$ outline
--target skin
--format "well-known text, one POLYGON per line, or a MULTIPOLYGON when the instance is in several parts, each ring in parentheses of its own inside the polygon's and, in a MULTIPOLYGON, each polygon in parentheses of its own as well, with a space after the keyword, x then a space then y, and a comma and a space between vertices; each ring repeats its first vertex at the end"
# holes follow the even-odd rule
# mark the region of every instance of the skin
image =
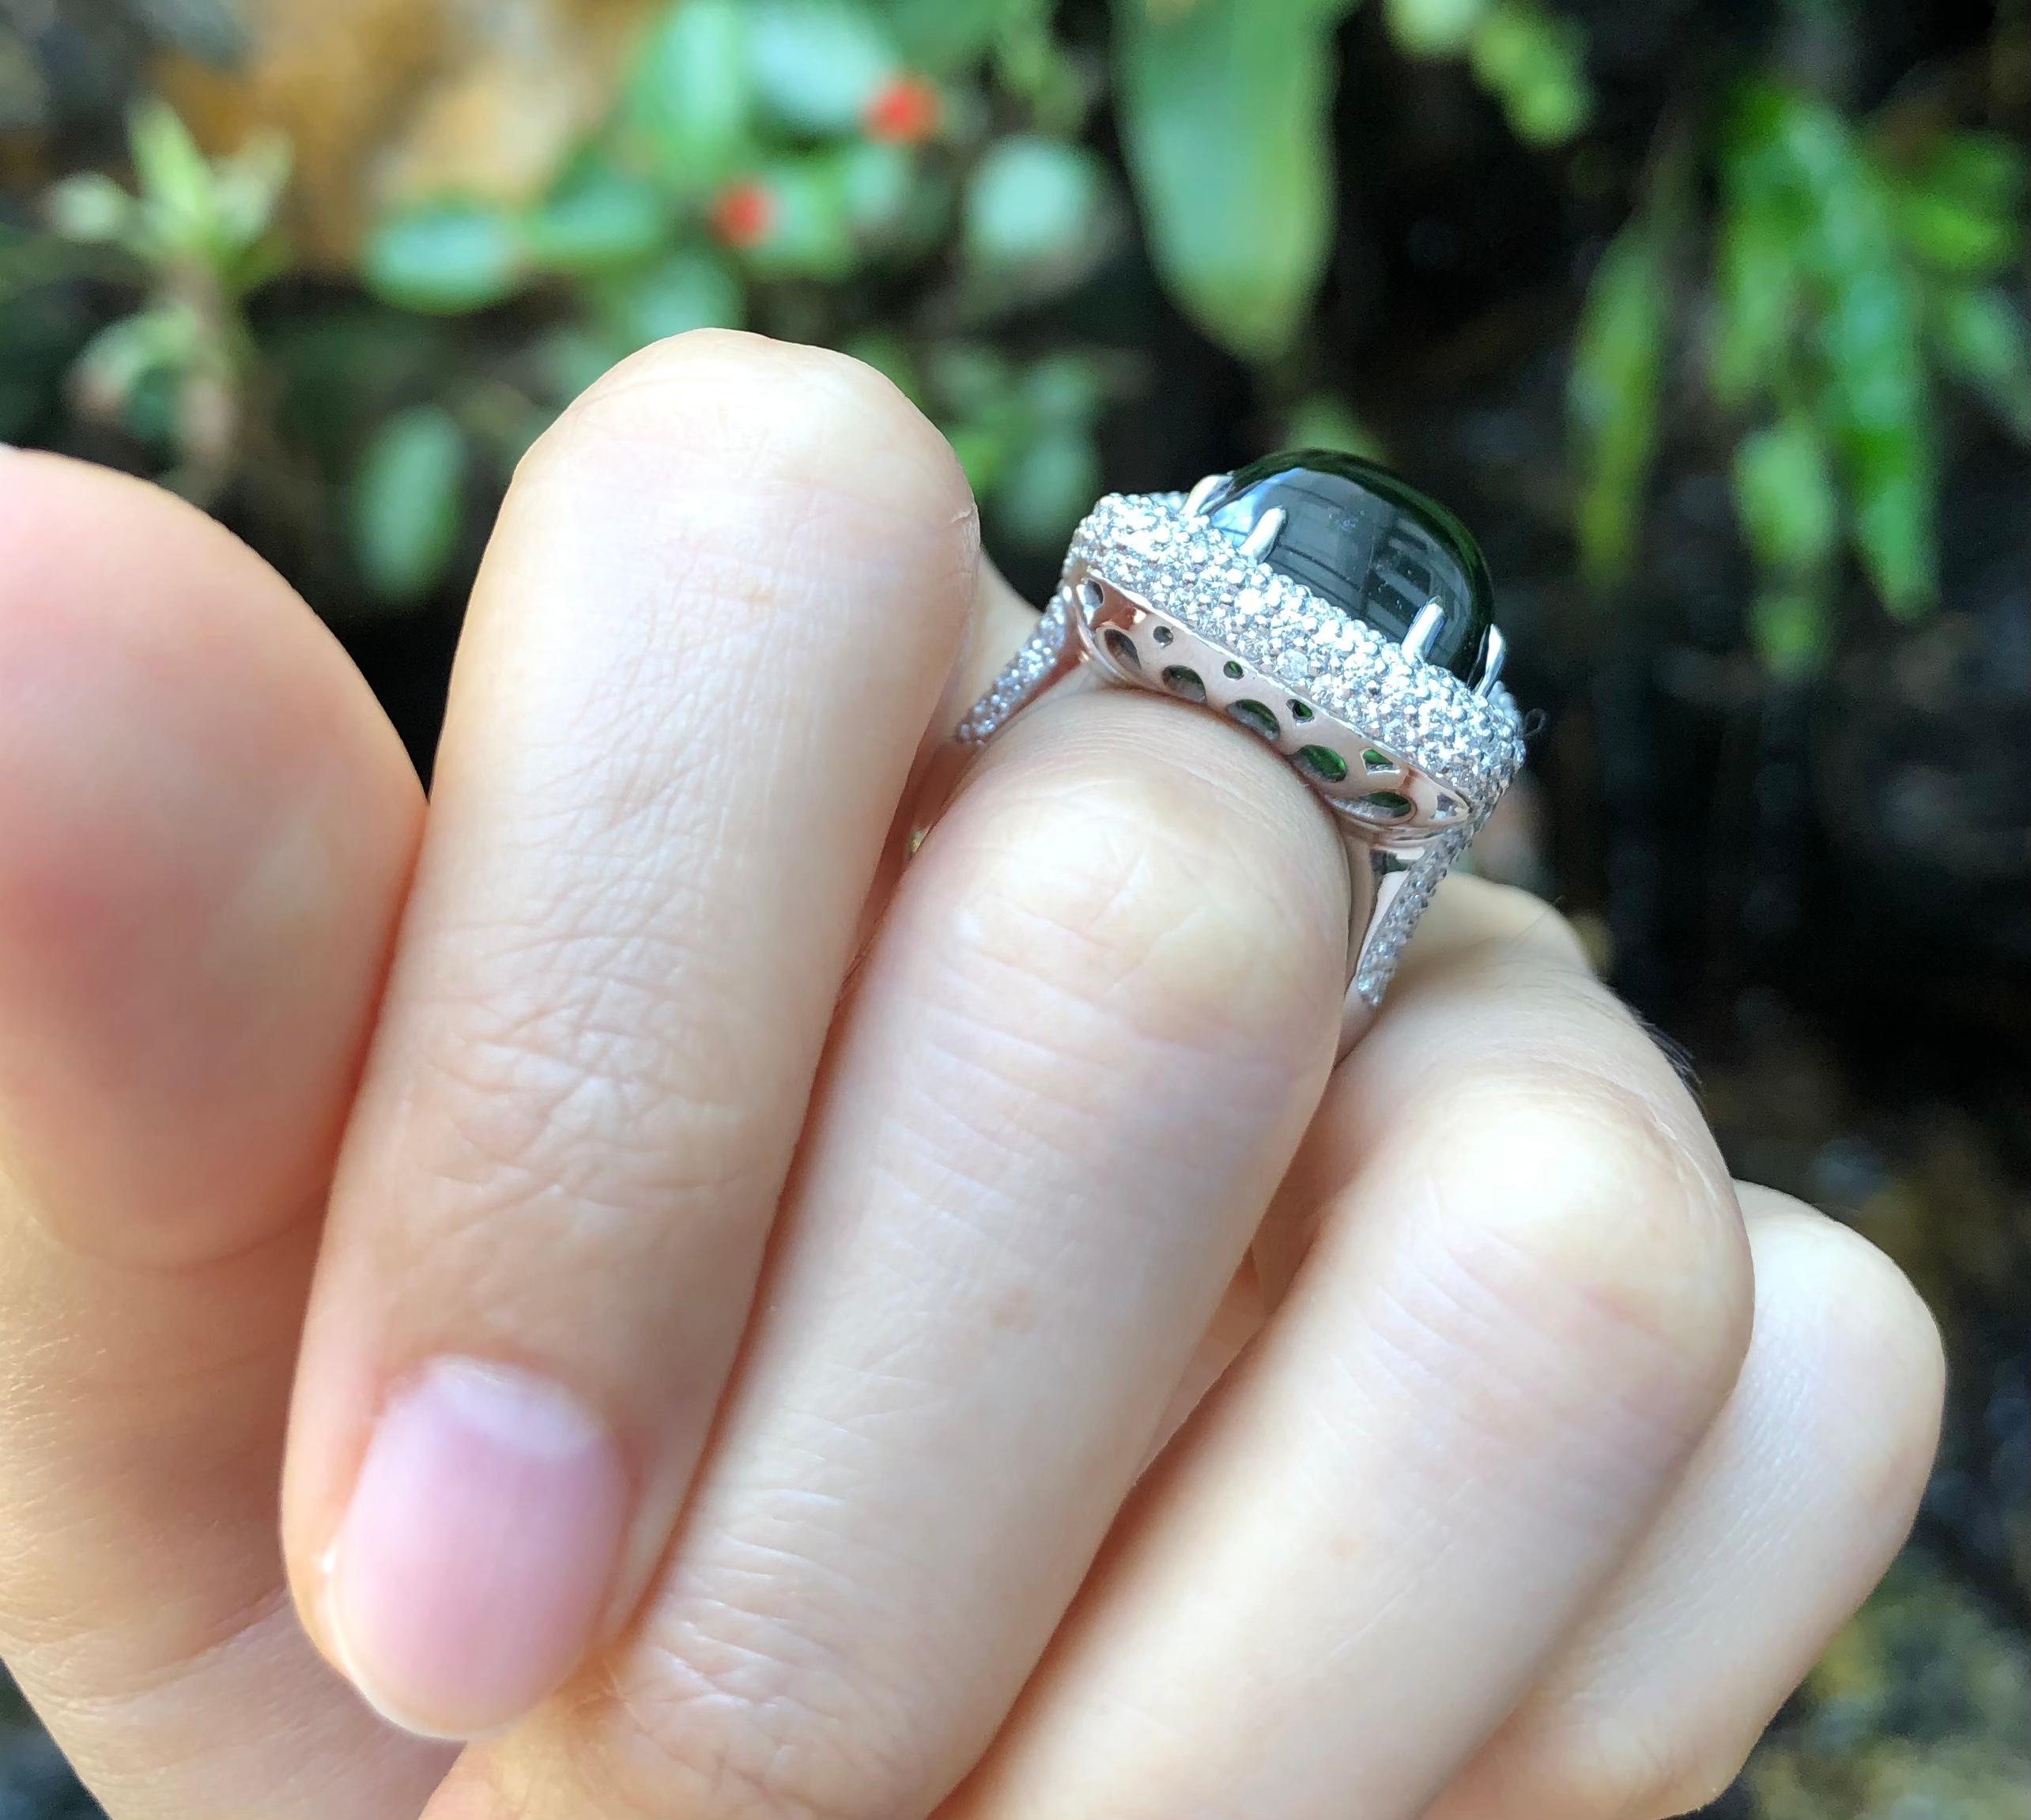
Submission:
POLYGON ((42 455, 0 455, 0 1650, 115 1820, 1647 1820, 1706 1799, 1896 1549, 1935 1446, 1942 1365, 1923 1306, 1883 1258, 1810 1210, 1731 1182, 1688 1090, 1543 904, 1467 878, 1441 893, 1376 1025, 1334 1069, 1350 879, 1326 816, 1295 776, 1234 727, 1150 697, 1070 689, 1025 716, 941 802, 940 736, 1028 618, 979 558, 972 502, 941 439, 881 379, 837 356, 708 333, 638 356, 568 411, 518 473, 474 595, 429 809, 364 684, 287 586, 216 526, 140 483, 42 455))

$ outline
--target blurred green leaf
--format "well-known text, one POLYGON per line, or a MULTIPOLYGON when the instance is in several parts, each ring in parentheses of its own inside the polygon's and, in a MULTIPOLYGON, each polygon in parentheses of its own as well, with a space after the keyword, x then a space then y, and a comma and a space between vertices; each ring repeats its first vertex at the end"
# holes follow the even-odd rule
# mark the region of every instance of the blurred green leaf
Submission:
POLYGON ((1565 144, 1581 130, 1591 115, 1592 97, 1585 70, 1586 36, 1578 21, 1551 16, 1529 0, 1501 0, 1474 26, 1470 51, 1470 65, 1478 80, 1500 100, 1512 130, 1527 145, 1547 147, 1565 144))
POLYGON ((1840 512, 1826 444, 1817 425, 1803 412, 1793 412, 1776 424, 1746 436, 1737 447, 1731 470, 1736 507, 1751 551, 1763 569, 1794 579, 1824 572, 1837 550, 1840 512))
POLYGON ((1014 433, 1010 425, 990 420, 980 422, 962 422, 947 427, 946 433, 976 498, 985 497, 999 482, 1013 451, 1014 433))
POLYGON ((904 219, 914 202, 918 174, 916 157, 908 148, 897 144, 859 140, 840 148, 836 154, 838 177, 848 225, 855 235, 873 238, 888 236, 904 219))
POLYGON ((369 233, 362 252, 362 276, 371 290, 397 306, 424 313, 457 313, 485 308, 511 295, 523 281, 526 271, 524 249, 518 226, 503 210, 490 206, 449 201, 427 205, 379 222, 369 233))
POLYGON ((1491 0, 1388 0, 1384 13, 1391 40, 1408 55, 1434 59, 1458 56, 1466 51, 1491 0))
POLYGON ((724 179, 746 151, 752 93, 748 61, 746 8, 738 0, 674 0, 650 26, 632 63, 620 110, 619 125, 622 143, 641 148, 663 180, 683 195, 700 195, 724 179))
POLYGON ((998 36, 1014 19, 1048 11, 1050 0, 870 0, 870 9, 883 23, 896 45, 913 66, 934 73, 950 73, 977 62, 998 36))
POLYGON ((615 345, 610 360, 659 340, 702 327, 738 327, 744 319, 744 301, 740 282, 723 259, 702 250, 686 248, 640 270, 622 274, 600 283, 594 293, 600 316, 615 345))
POLYGON ((949 341, 934 345, 926 352, 923 375, 927 391, 942 408, 938 417, 959 458, 976 497, 985 499, 991 492, 1027 432, 1029 414, 1021 395, 1021 379, 1012 363, 999 349, 981 344, 949 341))
POLYGON ((1766 670, 1780 680, 1798 679, 1814 674, 1823 664, 1829 639, 1826 601, 1823 594, 1808 587, 1772 586, 1759 590, 1753 600, 1750 615, 1750 634, 1766 670))
POLYGON ((96 334, 81 351, 71 372, 70 382, 84 410, 102 418, 121 418, 146 382, 158 376, 179 376, 198 358, 205 345, 204 326, 193 309, 179 304, 164 304, 115 321, 96 334))
POLYGON ((113 179, 96 172, 82 172, 62 179, 51 187, 43 196, 43 213, 52 230, 66 239, 83 244, 110 244, 121 240, 129 232, 134 218, 134 199, 113 179))
POLYGON ((996 83, 1024 106, 1032 124, 1040 130, 1065 137, 1080 131, 1097 98, 1100 74, 1092 61, 1062 43, 1054 31, 1054 0, 1014 0, 1003 9, 1007 16, 992 39, 992 70, 996 83))
MULTIPOLYGON (((1931 405, 1917 312, 1909 281, 1894 259, 1886 219, 1864 225, 1882 213, 1858 195, 1852 202, 1857 219, 1851 242, 1829 245, 1827 276, 1831 293, 1819 321, 1818 337, 1827 374, 1825 410, 1851 497, 1855 542, 1864 566, 1889 610, 1898 617, 1916 617, 1931 605, 1936 591, 1936 459, 1931 433, 1931 405)), ((1871 179, 1858 174, 1857 189, 1867 192, 1871 179)))
POLYGON ((1345 6, 1334 0, 1196 0, 1190 6, 1116 0, 1117 77, 1123 144, 1157 269, 1182 309, 1218 342, 1248 360, 1268 360, 1287 348, 1309 311, 1329 249, 1333 222, 1330 104, 1334 72, 1333 28, 1345 6))
POLYGON ((420 404, 385 419, 368 441, 354 470, 348 500, 348 519, 353 553, 361 573, 378 598, 391 605, 410 605, 426 595, 442 580, 459 537, 468 453, 465 436, 455 420, 438 406, 420 404))
POLYGON ((1741 89, 1727 130, 1733 155, 1794 223, 1796 250, 1816 312, 1806 349, 1818 372, 1815 408, 1829 436, 1848 500, 1852 536, 1864 568, 1891 614, 1909 619, 1928 610, 1937 592, 1937 459, 1931 437, 1931 409, 1916 286, 1904 258, 1886 183, 1850 122, 1821 100, 1765 81, 1741 89))
POLYGON ((1658 231, 1640 217, 1622 230, 1606 251, 1590 285, 1576 340, 1568 393, 1569 414, 1581 478, 1576 528, 1582 572, 1591 586, 1606 590, 1625 580, 1636 554, 1638 528, 1653 455, 1670 315, 1667 282, 1658 231))
POLYGON ((2010 263, 2023 247, 2027 184, 2026 156, 2022 146, 1998 134, 1959 132, 1939 137, 1896 185, 1898 223, 1908 244, 1922 258, 1943 270, 1962 274, 1987 275, 2010 263))
POLYGON ((972 417, 1005 414, 1013 410, 1018 388, 1017 376, 1009 359, 992 346, 974 342, 949 342, 934 345, 927 352, 927 376, 934 393, 958 416, 972 417))
MULTIPOLYGON (((176 449, 185 391, 192 376, 187 368, 167 364, 149 367, 137 376, 117 415, 126 433, 138 442, 169 453, 176 449)), ((173 487, 177 478, 173 473, 165 478, 173 487)))
POLYGON ((1089 429, 1097 420, 1104 401, 1104 380, 1099 363, 1088 353, 1063 349, 1037 357, 1023 372, 1019 387, 1023 404, 1034 421, 1048 425, 1075 425, 1089 429))
POLYGON ((1799 280, 1794 236, 1765 192, 1751 184, 1728 185, 1723 168, 1723 193, 1727 201, 1719 227, 1716 279, 1716 305, 1708 370, 1716 396, 1723 406, 1738 410, 1776 383, 1798 314, 1799 280))
POLYGON ((997 527, 1014 543, 1031 549, 1061 547, 1102 487, 1099 459, 1090 428, 1074 422, 1043 425, 1014 448, 995 474, 987 504, 997 527))
POLYGON ((235 153, 219 163, 213 172, 213 194, 221 240, 228 247, 245 248, 253 246, 268 233, 291 172, 293 160, 289 142, 279 134, 269 134, 254 136, 235 153))
POLYGON ((1100 489, 1101 479, 1095 432, 1104 398, 1105 379, 1100 362, 1085 352, 1063 349, 1038 357, 1015 375, 1007 395, 1008 448, 987 502, 999 531, 1024 547, 1041 549, 1061 546, 1100 489))
POLYGON ((1897 226, 1905 244, 1918 258, 1944 272, 1965 276, 1987 277, 2006 268, 2019 257, 2025 241, 2023 222, 2014 215, 1972 206, 1959 196, 1906 183, 1893 191, 1897 226))
POLYGON ((2009 296, 1996 288, 1956 287, 1943 289, 1929 300, 1927 317, 1931 338, 1941 365, 1950 376, 1980 395, 2020 440, 2031 443, 2031 350, 2023 315, 2009 296))
POLYGON ((1033 135, 1011 134, 994 142, 976 165, 965 194, 961 243, 969 259, 989 270, 1043 266, 1068 260, 1090 241, 1105 180, 1098 159, 1083 148, 1033 135))
POLYGON ((548 199, 523 220, 522 241, 534 262, 549 270, 580 274, 638 262, 659 249, 670 227, 668 206, 655 184, 599 160, 587 159, 569 172, 548 199))
POLYGON ((1929 442, 1920 427, 1863 436, 1849 432, 1844 450, 1855 542, 1865 568, 1892 616, 1907 620, 1922 617, 1935 603, 1937 593, 1936 467, 1929 442))
POLYGON ((1345 400, 1329 393, 1314 393, 1298 401, 1285 419, 1279 440, 1281 446, 1289 448, 1320 448, 1341 451, 1384 462, 1387 457, 1381 440, 1345 400))
POLYGON ((750 64, 757 98, 770 115, 791 131, 814 137, 848 134, 859 129, 878 93, 901 71, 896 47, 870 8, 851 0, 749 0, 750 64))
POLYGON ((211 169, 179 115, 168 103, 151 96, 137 103, 129 115, 128 136, 139 190, 166 242, 174 244, 205 233, 213 220, 213 179, 211 169))
POLYGON ((290 247, 278 233, 270 233, 220 261, 218 274, 226 289, 242 295, 276 278, 288 269, 290 261, 290 247))

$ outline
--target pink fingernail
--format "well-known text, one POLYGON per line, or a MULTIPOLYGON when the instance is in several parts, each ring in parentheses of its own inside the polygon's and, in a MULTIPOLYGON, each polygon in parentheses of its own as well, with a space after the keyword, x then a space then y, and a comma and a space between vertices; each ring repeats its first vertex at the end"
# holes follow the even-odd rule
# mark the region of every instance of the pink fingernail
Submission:
POLYGON ((563 1391, 529 1374, 464 1358, 435 1360, 391 1397, 368 1446, 348 1509, 327 1559, 323 1616, 342 1667, 369 1703, 393 1723, 425 1735, 465 1739, 503 1727, 541 1701, 568 1675, 592 1640, 622 1542, 629 1497, 618 1449, 604 1426, 563 1391))

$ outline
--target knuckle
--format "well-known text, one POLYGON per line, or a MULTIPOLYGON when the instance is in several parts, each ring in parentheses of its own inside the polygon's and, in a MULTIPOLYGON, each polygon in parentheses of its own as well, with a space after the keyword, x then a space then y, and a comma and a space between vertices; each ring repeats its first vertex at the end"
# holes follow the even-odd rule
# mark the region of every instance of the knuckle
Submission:
POLYGON ((1663 1737, 1650 1727, 1602 1720, 1565 1730, 1555 1738, 1539 1741, 1524 1764, 1507 1763, 1505 1808, 1519 1814, 1557 1814, 1564 1820, 1669 1820, 1708 1804, 1724 1792, 1746 1758, 1747 1746, 1704 1748, 1682 1739, 1663 1737))
POLYGON ((717 1820, 853 1820, 911 1807, 934 1773, 903 1700, 885 1693, 883 1680, 850 1652, 835 1649, 749 1599, 736 1606, 693 1605, 685 1621, 657 1625, 594 1709, 580 1712, 596 1780, 610 1799, 601 1810, 657 1817, 709 1813, 717 1820))
POLYGON ((418 1331, 436 1331, 451 1313, 512 1346, 552 1346, 587 1364, 631 1374, 630 1326, 618 1310, 723 1241, 773 1194, 778 1097, 758 1089, 738 1048, 713 1035, 733 1025, 703 987, 690 998, 698 1017, 677 1023, 662 1014, 655 951, 616 937, 572 946, 569 977, 560 976, 561 953, 532 952, 525 970, 491 969, 463 991, 412 1006, 399 1077, 378 1096, 371 1146, 345 1191, 349 1199, 395 1198, 413 1211, 386 1225, 387 1269, 401 1319, 418 1331), (614 1322, 587 1330, 578 1290, 590 1282, 617 1314, 614 1322))
POLYGON ((1240 1055, 1293 1048, 1293 1036, 1310 1035, 1337 993, 1344 917, 1318 914, 1315 896, 1293 885, 1293 855, 1187 769, 1134 765, 1101 775, 1031 774, 967 805, 958 962, 975 975, 999 1019, 1033 1018, 1048 1048, 1078 1048, 1083 1032, 1103 1054, 1118 1055, 1123 1033, 1138 1044, 1240 1055))
POLYGON ((1443 1175, 1443 1204, 1458 1211, 1440 1225, 1451 1261, 1522 1322, 1553 1342, 1550 1356, 1596 1391, 1610 1384, 1633 1410, 1689 1436, 1704 1425, 1732 1384, 1748 1346, 1753 1291, 1747 1250, 1730 1184, 1704 1130, 1630 1082, 1570 1061, 1539 1059, 1524 1068, 1512 1061, 1453 1093, 1429 1142, 1418 1146, 1443 1175))
POLYGON ((727 1070, 689 1064, 653 1034, 662 1018, 614 977, 583 976, 538 1004, 478 1010, 439 1022, 430 1040, 433 1052, 421 1072, 442 1145, 424 1164, 436 1179, 471 1183, 489 1206, 567 1195, 575 1206, 659 1204, 704 1191, 723 1193, 738 1181, 741 1158, 753 1153, 756 1097, 744 1094, 727 1070))

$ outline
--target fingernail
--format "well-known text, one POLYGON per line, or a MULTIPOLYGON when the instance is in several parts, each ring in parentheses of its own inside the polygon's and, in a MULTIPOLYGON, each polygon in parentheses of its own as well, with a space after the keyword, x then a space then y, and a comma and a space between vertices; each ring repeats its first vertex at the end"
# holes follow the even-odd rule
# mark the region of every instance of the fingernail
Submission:
POLYGON ((568 1676, 592 1640, 621 1549, 629 1500, 619 1450, 602 1424, 560 1388, 529 1374, 464 1358, 434 1361, 391 1397, 368 1445, 348 1508, 326 1563, 323 1615, 338 1663, 368 1701, 391 1722, 425 1735, 464 1739, 500 1728, 536 1705, 568 1676))

